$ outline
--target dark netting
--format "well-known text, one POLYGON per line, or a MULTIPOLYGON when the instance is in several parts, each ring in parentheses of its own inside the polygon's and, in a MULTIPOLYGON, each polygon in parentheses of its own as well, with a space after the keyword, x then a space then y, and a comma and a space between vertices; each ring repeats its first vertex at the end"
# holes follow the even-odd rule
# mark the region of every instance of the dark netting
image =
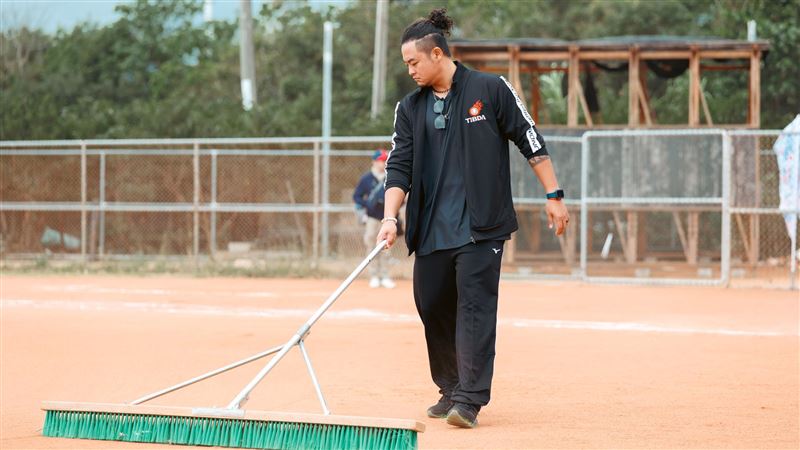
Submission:
POLYGON ((658 76, 662 78, 676 78, 683 74, 689 68, 689 61, 681 59, 676 60, 672 59, 668 60, 647 60, 646 64, 649 69, 658 76))

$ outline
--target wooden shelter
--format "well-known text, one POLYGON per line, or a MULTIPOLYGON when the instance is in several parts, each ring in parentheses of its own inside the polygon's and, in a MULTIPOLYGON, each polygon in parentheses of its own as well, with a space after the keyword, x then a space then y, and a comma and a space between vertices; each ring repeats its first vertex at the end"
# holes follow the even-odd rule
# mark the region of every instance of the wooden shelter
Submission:
MULTIPOLYGON (((570 135, 587 129, 608 128, 696 128, 702 127, 755 128, 760 127, 760 79, 761 61, 769 51, 769 43, 763 40, 746 41, 711 38, 656 36, 625 36, 573 41, 534 38, 483 40, 450 40, 453 57, 478 70, 504 75, 515 87, 540 129, 570 135), (740 107, 747 112, 744 123, 714 123, 701 81, 704 74, 718 71, 741 71, 747 73, 748 103, 740 107), (687 123, 659 124, 648 87, 648 73, 666 79, 683 76, 688 72, 687 123), (627 71, 627 123, 604 124, 599 113, 598 98, 603 92, 593 90, 592 75, 602 72, 616 72, 624 76, 627 71), (542 100, 540 77, 551 72, 566 73, 561 85, 562 95, 566 97, 566 123, 548 123, 547 111, 542 100)), ((642 259, 660 257, 683 257, 690 266, 696 266, 700 257, 700 216, 704 213, 717 213, 719 208, 712 205, 655 206, 651 205, 594 205, 590 214, 610 214, 614 221, 625 262, 632 264, 642 259), (679 238, 682 251, 668 255, 648 247, 646 217, 654 211, 670 214, 679 238)), ((540 255, 542 232, 538 206, 533 204, 517 205, 531 252, 515 251, 515 245, 510 245, 505 259, 512 263, 516 257, 540 255)), ((569 267, 575 264, 577 256, 577 225, 574 220, 566 235, 558 238, 561 256, 569 267)), ((561 157, 560 163, 568 179, 571 172, 580 172, 579 162, 561 157)), ((744 238, 758 232, 758 216, 750 219, 750 233, 738 222, 744 238)), ((619 165, 618 161, 594 160, 595 164, 609 170, 619 165)), ((622 165, 633 167, 632 159, 620 154, 622 165)), ((691 187, 704 177, 684 181, 691 187)), ((660 151, 656 142, 650 142, 654 154, 660 151)), ((641 176, 647 167, 629 171, 641 176)), ((627 186, 635 184, 623 177, 620 181, 627 186)), ((577 185, 578 180, 565 180, 568 185, 577 185)), ((755 248, 757 239, 751 237, 752 244, 748 248, 755 248)), ((571 208, 573 217, 578 218, 577 210, 571 208)), ((517 174, 517 179, 524 179, 525 175, 517 174)), ((590 232, 588 246, 592 248, 590 232)), ((759 183, 757 174, 753 183, 759 183)))
MULTIPOLYGON (((660 76, 673 77, 689 71, 688 122, 684 125, 671 124, 670 127, 697 127, 714 125, 701 85, 702 72, 732 70, 749 72, 747 118, 745 123, 723 125, 727 127, 759 128, 760 122, 760 63, 770 47, 765 40, 748 41, 708 38, 657 36, 624 36, 574 41, 532 38, 484 40, 450 40, 450 46, 455 58, 479 70, 505 74, 529 106, 535 121, 540 123, 541 101, 539 79, 540 74, 556 71, 567 73, 567 127, 596 128, 581 81, 581 73, 601 70, 628 71, 628 124, 616 124, 611 127, 658 127, 655 118, 657 112, 652 109, 646 81, 648 70, 660 76), (531 75, 530 89, 524 89, 521 76, 524 72, 531 75), (584 123, 578 123, 582 115, 584 123)), ((556 124, 541 123, 542 127, 550 127, 556 124)))

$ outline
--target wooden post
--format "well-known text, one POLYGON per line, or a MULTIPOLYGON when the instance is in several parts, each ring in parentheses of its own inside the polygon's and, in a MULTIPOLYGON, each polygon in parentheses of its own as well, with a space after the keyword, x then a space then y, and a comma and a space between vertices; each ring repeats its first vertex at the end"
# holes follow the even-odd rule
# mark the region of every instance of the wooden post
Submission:
POLYGON ((637 85, 638 91, 640 112, 639 119, 640 123, 644 122, 645 124, 649 126, 653 124, 652 115, 649 103, 649 95, 647 89, 647 67, 644 61, 640 60, 639 69, 639 77, 637 85))
POLYGON ((612 214, 625 258, 627 263, 634 264, 638 259, 639 249, 645 247, 645 240, 643 240, 643 234, 639 230, 644 230, 644 227, 639 227, 639 213, 634 211, 627 211, 627 221, 623 226, 620 213, 612 210, 612 214))
POLYGON ((578 48, 575 46, 569 46, 568 80, 567 113, 567 125, 571 127, 578 127, 578 99, 577 86, 579 83, 579 65, 578 48))
POLYGON ((639 250, 639 214, 634 211, 629 211, 627 214, 627 222, 628 226, 627 233, 629 254, 627 256, 627 263, 633 264, 637 261, 639 250))
POLYGON ((628 71, 629 71, 628 90, 629 99, 628 110, 629 114, 628 125, 631 127, 638 127, 640 123, 639 103, 638 92, 638 86, 640 82, 639 74, 640 60, 638 47, 630 47, 628 71))
POLYGON ((760 222, 758 214, 750 214, 750 249, 749 262, 752 266, 756 266, 759 260, 760 252, 760 222))
POLYGON ((580 105, 584 115, 586 125, 593 128, 593 122, 591 114, 588 105, 581 83, 580 82, 575 85, 579 100, 580 105))
POLYGON ((648 97, 645 89, 640 82, 637 87, 639 101, 639 105, 641 113, 639 117, 640 123, 643 120, 645 124, 649 126, 653 124, 651 113, 648 101, 648 97))
POLYGON ((573 267, 575 263, 576 255, 577 228, 576 224, 573 224, 569 226, 568 225, 565 233, 557 237, 562 254, 567 265, 573 267))
MULTIPOLYGON (((743 246, 745 255, 749 263, 754 264, 752 256, 752 250, 750 244, 750 237, 745 228, 742 217, 745 216, 742 214, 733 214, 736 220, 737 226, 743 246)), ((752 218, 752 214, 750 217, 752 218)))
POLYGON ((647 227, 647 221, 648 215, 645 211, 634 212, 636 219, 636 234, 635 238, 637 243, 635 253, 636 260, 643 258, 648 250, 647 227))
POLYGON ((695 211, 688 212, 687 223, 687 230, 684 229, 681 217, 679 212, 673 211, 672 213, 681 243, 684 254, 689 265, 697 265, 698 258, 699 238, 699 212, 695 211))
POLYGON ((508 46, 509 58, 509 80, 514 87, 521 100, 522 104, 526 103, 524 92, 522 86, 520 74, 519 46, 508 46))
POLYGON ((750 58, 750 67, 749 100, 748 116, 749 118, 749 125, 754 128, 758 128, 760 125, 760 67, 761 51, 754 44, 750 58))
POLYGON ((699 212, 695 211, 688 212, 687 223, 687 227, 688 255, 687 262, 692 265, 697 265, 698 259, 699 237, 699 212))
POLYGON ((534 121, 538 124, 540 121, 539 110, 541 101, 540 96, 540 91, 538 71, 535 69, 538 69, 538 62, 533 61, 532 65, 534 70, 531 73, 531 96, 532 96, 530 108, 534 121))
POLYGON ((622 249, 623 254, 627 261, 628 257, 628 238, 627 229, 623 225, 621 217, 618 211, 612 211, 612 215, 615 225, 616 229, 622 249))
POLYGON ((704 92, 701 87, 699 94, 700 99, 707 125, 713 125, 713 121, 704 92))
POLYGON ((697 127, 700 123, 699 115, 700 111, 700 100, 699 96, 700 88, 700 60, 698 50, 696 46, 692 46, 689 64, 690 68, 689 100, 688 121, 688 125, 691 127, 697 127))
POLYGON ((675 224, 679 239, 681 243, 682 248, 687 261, 689 260, 688 243, 686 235, 680 214, 678 211, 672 211, 673 220, 675 224))
POLYGON ((515 82, 515 57, 514 46, 509 45, 507 48, 509 62, 508 63, 508 80, 513 86, 515 82))
POLYGON ((531 251, 535 253, 539 253, 541 249, 541 222, 538 209, 535 211, 531 212, 530 231, 530 245, 531 251))

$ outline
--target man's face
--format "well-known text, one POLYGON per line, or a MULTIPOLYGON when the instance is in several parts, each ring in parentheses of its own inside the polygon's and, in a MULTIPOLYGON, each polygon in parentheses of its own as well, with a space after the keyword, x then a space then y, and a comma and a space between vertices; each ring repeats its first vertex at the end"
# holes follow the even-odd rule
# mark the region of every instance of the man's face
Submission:
POLYGON ((416 47, 416 41, 409 41, 402 45, 401 50, 404 63, 407 65, 409 74, 419 86, 430 86, 440 70, 440 59, 439 54, 442 51, 436 47, 429 52, 421 51, 416 47))
POLYGON ((386 167, 386 161, 384 160, 374 160, 373 162, 373 166, 376 170, 380 171, 384 171, 386 167))

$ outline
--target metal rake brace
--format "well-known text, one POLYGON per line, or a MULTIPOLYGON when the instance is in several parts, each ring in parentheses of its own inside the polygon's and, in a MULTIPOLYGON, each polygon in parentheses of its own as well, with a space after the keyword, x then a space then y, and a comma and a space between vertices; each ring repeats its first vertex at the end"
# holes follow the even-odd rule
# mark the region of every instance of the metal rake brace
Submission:
POLYGON ((195 408, 194 410, 205 414, 232 417, 239 417, 244 415, 242 408, 247 401, 251 392, 294 346, 298 346, 305 362, 323 411, 323 415, 330 415, 330 411, 324 398, 323 394, 304 344, 304 340, 308 336, 310 329, 375 257, 385 248, 387 241, 383 239, 369 254, 350 274, 317 310, 297 331, 285 344, 267 350, 166 388, 141 397, 129 403, 129 405, 138 405, 148 401, 220 374, 270 355, 275 354, 267 364, 234 399, 230 402, 226 408, 195 408))

